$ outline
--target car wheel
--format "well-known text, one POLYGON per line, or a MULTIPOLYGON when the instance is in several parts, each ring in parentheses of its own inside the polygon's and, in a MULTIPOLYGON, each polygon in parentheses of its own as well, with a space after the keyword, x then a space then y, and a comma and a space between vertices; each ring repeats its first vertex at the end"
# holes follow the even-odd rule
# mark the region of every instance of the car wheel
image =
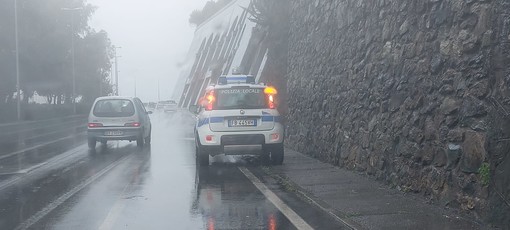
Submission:
POLYGON ((200 166, 208 166, 209 164, 209 154, 204 152, 202 148, 201 149, 200 144, 199 144, 197 145, 196 146, 196 158, 200 166))
POLYGON ((91 149, 95 149, 97 141, 95 140, 97 139, 92 138, 88 138, 88 147, 91 149))
POLYGON ((140 137, 138 137, 137 141, 137 145, 140 149, 141 148, 144 146, 144 139, 141 135, 140 137))
POLYGON ((148 137, 145 138, 145 142, 146 144, 150 144, 151 142, 151 133, 149 133, 148 137))
POLYGON ((104 145, 108 144, 107 143, 107 140, 103 140, 100 142, 104 145))
POLYGON ((265 148, 262 152, 260 156, 260 160, 261 164, 267 165, 271 163, 270 158, 270 152, 269 148, 265 148))
POLYGON ((277 144, 271 147, 270 150, 271 154, 270 152, 271 163, 274 165, 281 165, 283 164, 284 156, 284 148, 283 143, 281 144, 277 144))

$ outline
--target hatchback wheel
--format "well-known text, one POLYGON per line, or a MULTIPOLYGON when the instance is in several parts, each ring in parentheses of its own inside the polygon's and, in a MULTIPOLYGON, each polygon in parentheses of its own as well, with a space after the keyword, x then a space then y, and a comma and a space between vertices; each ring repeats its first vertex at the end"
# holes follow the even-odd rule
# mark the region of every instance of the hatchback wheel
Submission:
POLYGON ((145 138, 145 142, 146 144, 150 144, 151 142, 151 134, 149 134, 149 136, 145 138))
POLYGON ((137 140, 137 145, 140 149, 141 148, 144 146, 144 138, 143 137, 139 137, 137 140))
POLYGON ((92 138, 88 138, 88 147, 91 149, 95 149, 97 141, 95 140, 97 139, 92 138))

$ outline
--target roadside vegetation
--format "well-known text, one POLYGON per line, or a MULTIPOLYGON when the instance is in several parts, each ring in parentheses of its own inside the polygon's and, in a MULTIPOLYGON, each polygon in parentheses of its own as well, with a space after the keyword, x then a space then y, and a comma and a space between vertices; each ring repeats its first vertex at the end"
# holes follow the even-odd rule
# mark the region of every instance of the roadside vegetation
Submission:
POLYGON ((189 23, 193 25, 198 26, 204 22, 232 1, 232 0, 211 0, 207 2, 206 3, 202 9, 203 10, 195 10, 190 14, 189 23))
MULTIPOLYGON (((22 107, 22 119, 28 120, 69 114, 65 112, 56 113, 43 111, 63 110, 72 112, 73 67, 73 40, 74 44, 76 91, 76 100, 80 103, 79 108, 91 103, 97 96, 110 94, 112 90, 108 77, 110 73, 113 50, 106 31, 95 31, 89 27, 88 22, 93 13, 95 8, 84 0, 47 0, 43 1, 17 0, 18 16, 19 71, 22 107), (32 105, 37 102, 47 106, 32 105), (56 108, 48 109, 50 105, 56 108)), ((7 122, 16 119, 16 52, 14 0, 0 0, 0 51, 0 108, 9 108, 0 112, 0 122, 7 122)))

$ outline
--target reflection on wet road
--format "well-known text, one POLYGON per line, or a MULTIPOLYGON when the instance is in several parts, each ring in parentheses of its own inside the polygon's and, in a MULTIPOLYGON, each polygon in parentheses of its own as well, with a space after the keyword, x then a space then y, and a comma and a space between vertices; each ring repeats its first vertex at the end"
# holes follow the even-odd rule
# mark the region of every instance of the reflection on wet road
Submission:
MULTIPOLYGON (((137 148, 135 143, 111 141, 106 146, 98 145, 95 151, 89 151, 83 144, 52 155, 31 171, 0 177, 0 229, 247 229, 297 229, 254 185, 238 168, 245 166, 255 168, 259 167, 256 161, 215 156, 210 167, 196 167, 192 135, 194 119, 185 113, 171 114, 155 114, 151 117, 153 125, 152 146, 141 149, 137 148)), ((18 158, 18 164, 26 164, 22 161, 18 158)), ((14 159, 9 164, 16 164, 14 159)))

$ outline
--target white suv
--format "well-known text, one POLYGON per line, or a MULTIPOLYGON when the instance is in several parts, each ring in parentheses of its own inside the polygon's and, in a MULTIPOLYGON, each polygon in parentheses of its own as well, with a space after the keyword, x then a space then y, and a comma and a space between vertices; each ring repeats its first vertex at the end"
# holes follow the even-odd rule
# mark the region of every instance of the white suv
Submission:
POLYGON ((260 155, 264 160, 280 166, 283 162, 284 156, 284 130, 279 113, 276 108, 275 101, 277 92, 275 88, 260 84, 255 84, 253 76, 240 75, 220 76, 217 85, 207 87, 205 94, 200 100, 200 107, 191 106, 189 110, 197 114, 197 122, 195 128, 196 155, 200 165, 209 165, 209 155, 213 156, 221 154, 230 155, 260 155))

